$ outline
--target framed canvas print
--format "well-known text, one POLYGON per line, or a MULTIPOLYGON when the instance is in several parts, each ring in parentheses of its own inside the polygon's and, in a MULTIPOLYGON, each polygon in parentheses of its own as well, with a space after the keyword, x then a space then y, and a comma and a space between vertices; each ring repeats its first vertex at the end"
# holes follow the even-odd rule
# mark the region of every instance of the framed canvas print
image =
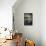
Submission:
POLYGON ((32 25, 33 23, 33 14, 31 13, 24 13, 24 25, 32 25))

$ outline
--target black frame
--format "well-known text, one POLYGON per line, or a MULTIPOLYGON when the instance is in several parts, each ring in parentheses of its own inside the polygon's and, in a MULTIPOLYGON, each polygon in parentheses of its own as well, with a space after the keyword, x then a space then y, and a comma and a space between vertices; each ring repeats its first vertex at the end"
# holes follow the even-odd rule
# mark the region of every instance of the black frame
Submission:
POLYGON ((24 13, 24 25, 33 25, 33 13, 24 13))

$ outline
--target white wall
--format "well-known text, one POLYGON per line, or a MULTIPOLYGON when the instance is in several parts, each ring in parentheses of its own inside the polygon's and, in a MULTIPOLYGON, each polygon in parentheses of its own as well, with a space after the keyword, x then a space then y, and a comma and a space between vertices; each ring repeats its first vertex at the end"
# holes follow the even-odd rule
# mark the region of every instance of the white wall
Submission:
POLYGON ((12 28, 12 7, 16 1, 17 0, 0 0, 0 27, 6 27, 10 29, 12 28))
POLYGON ((41 3, 41 14, 40 19, 41 23, 40 21, 41 24, 40 26, 41 28, 41 36, 42 46, 46 46, 46 0, 42 0, 41 3))
POLYGON ((19 31, 17 32, 22 32, 23 33, 25 38, 28 37, 26 38, 31 39, 35 41, 36 45, 37 46, 42 46, 40 45, 41 43, 40 39, 41 41, 40 37, 41 33, 40 35, 40 29, 39 25, 40 27, 39 21, 40 17, 39 19, 41 8, 41 1, 39 0, 23 0, 21 4, 16 7, 18 8, 14 8, 17 6, 15 4, 14 7, 13 11, 14 9, 15 22, 15 28, 19 31), (33 13, 33 25, 31 26, 24 26, 24 13, 33 13))

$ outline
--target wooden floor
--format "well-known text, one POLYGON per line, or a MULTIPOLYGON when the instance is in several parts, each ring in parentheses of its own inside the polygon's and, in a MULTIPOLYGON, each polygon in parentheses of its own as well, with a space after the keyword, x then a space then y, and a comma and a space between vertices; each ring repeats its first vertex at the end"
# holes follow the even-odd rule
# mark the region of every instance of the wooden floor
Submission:
POLYGON ((11 40, 5 40, 7 41, 1 44, 3 45, 0 45, 1 46, 16 46, 15 43, 15 39, 11 40))

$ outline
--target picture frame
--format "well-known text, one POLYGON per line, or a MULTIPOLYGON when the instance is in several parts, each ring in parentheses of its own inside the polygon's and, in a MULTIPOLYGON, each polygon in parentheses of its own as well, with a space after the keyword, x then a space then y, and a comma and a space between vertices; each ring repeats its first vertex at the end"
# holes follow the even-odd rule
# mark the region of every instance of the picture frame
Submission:
POLYGON ((24 25, 33 25, 33 13, 24 13, 24 25))

